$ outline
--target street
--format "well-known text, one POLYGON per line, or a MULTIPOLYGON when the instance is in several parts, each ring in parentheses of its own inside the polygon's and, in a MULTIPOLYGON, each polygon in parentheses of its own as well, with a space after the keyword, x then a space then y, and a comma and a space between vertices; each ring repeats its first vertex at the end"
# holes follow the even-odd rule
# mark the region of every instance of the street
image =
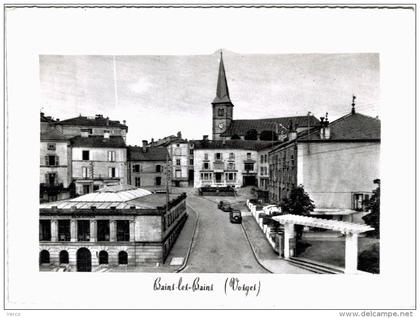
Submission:
POLYGON ((267 271, 259 265, 255 259, 252 251, 240 224, 232 224, 229 220, 229 214, 218 209, 216 203, 205 198, 189 192, 187 200, 187 204, 198 214, 199 220, 190 256, 183 272, 200 273, 200 272, 213 273, 267 273, 267 271))

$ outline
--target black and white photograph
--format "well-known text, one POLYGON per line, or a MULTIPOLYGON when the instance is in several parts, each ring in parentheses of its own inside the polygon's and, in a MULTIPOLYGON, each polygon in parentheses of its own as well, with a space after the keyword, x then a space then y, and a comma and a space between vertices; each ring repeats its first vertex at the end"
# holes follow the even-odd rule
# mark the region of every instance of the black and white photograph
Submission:
POLYGON ((70 6, 5 6, 5 235, 5 308, 26 309, 323 309, 340 316, 350 310, 389 309, 401 317, 409 317, 415 309, 416 261, 415 160, 414 28, 415 6, 285 6, 185 5, 70 6), (378 291, 406 286, 394 300, 378 291), (23 22, 34 25, 33 30, 22 30, 23 22), (21 288, 31 279, 33 288, 21 288), (110 295, 107 285, 119 292, 110 295))

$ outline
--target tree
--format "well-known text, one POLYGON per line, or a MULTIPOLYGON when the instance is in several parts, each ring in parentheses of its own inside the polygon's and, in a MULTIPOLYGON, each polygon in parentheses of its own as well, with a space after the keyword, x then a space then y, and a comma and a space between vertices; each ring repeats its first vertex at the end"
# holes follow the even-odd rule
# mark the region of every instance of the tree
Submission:
MULTIPOLYGON (((299 185, 291 190, 290 197, 284 199, 281 205, 282 211, 284 213, 306 216, 310 214, 314 210, 315 206, 309 196, 304 190, 303 185, 299 185)), ((296 237, 297 241, 301 239, 303 230, 303 225, 295 225, 296 237)))
POLYGON ((375 179, 373 182, 378 185, 374 191, 373 189, 373 194, 371 198, 365 202, 367 209, 371 211, 370 213, 362 217, 362 218, 366 224, 376 229, 365 233, 369 236, 374 236, 378 238, 380 237, 380 179, 375 179))

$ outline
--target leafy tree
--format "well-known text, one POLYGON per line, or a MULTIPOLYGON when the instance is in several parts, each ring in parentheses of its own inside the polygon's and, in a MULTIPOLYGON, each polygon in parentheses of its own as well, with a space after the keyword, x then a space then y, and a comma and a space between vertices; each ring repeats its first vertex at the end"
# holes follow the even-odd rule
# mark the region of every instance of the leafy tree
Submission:
POLYGON ((363 217, 362 218, 366 224, 376 229, 365 233, 369 236, 374 236, 378 238, 380 237, 380 179, 375 179, 373 182, 378 185, 374 191, 373 189, 373 194, 371 198, 365 202, 367 209, 371 211, 371 212, 363 217))
MULTIPOLYGON (((309 196, 305 191, 303 185, 299 185, 292 190, 289 198, 285 198, 281 204, 282 212, 285 213, 299 215, 303 216, 307 216, 314 210, 315 206, 309 196)), ((303 230, 303 225, 295 225, 296 237, 297 241, 301 239, 303 230)))

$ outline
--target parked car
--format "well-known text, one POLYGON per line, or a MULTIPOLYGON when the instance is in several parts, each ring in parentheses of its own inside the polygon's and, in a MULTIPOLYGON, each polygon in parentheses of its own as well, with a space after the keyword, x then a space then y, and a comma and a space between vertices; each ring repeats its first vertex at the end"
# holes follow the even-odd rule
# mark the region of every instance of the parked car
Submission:
POLYGON ((232 208, 230 204, 230 203, 222 201, 221 200, 218 204, 218 208, 225 212, 229 212, 233 209, 232 208))
POLYGON ((232 209, 229 216, 231 224, 232 223, 241 223, 242 221, 241 211, 236 209, 232 209))

